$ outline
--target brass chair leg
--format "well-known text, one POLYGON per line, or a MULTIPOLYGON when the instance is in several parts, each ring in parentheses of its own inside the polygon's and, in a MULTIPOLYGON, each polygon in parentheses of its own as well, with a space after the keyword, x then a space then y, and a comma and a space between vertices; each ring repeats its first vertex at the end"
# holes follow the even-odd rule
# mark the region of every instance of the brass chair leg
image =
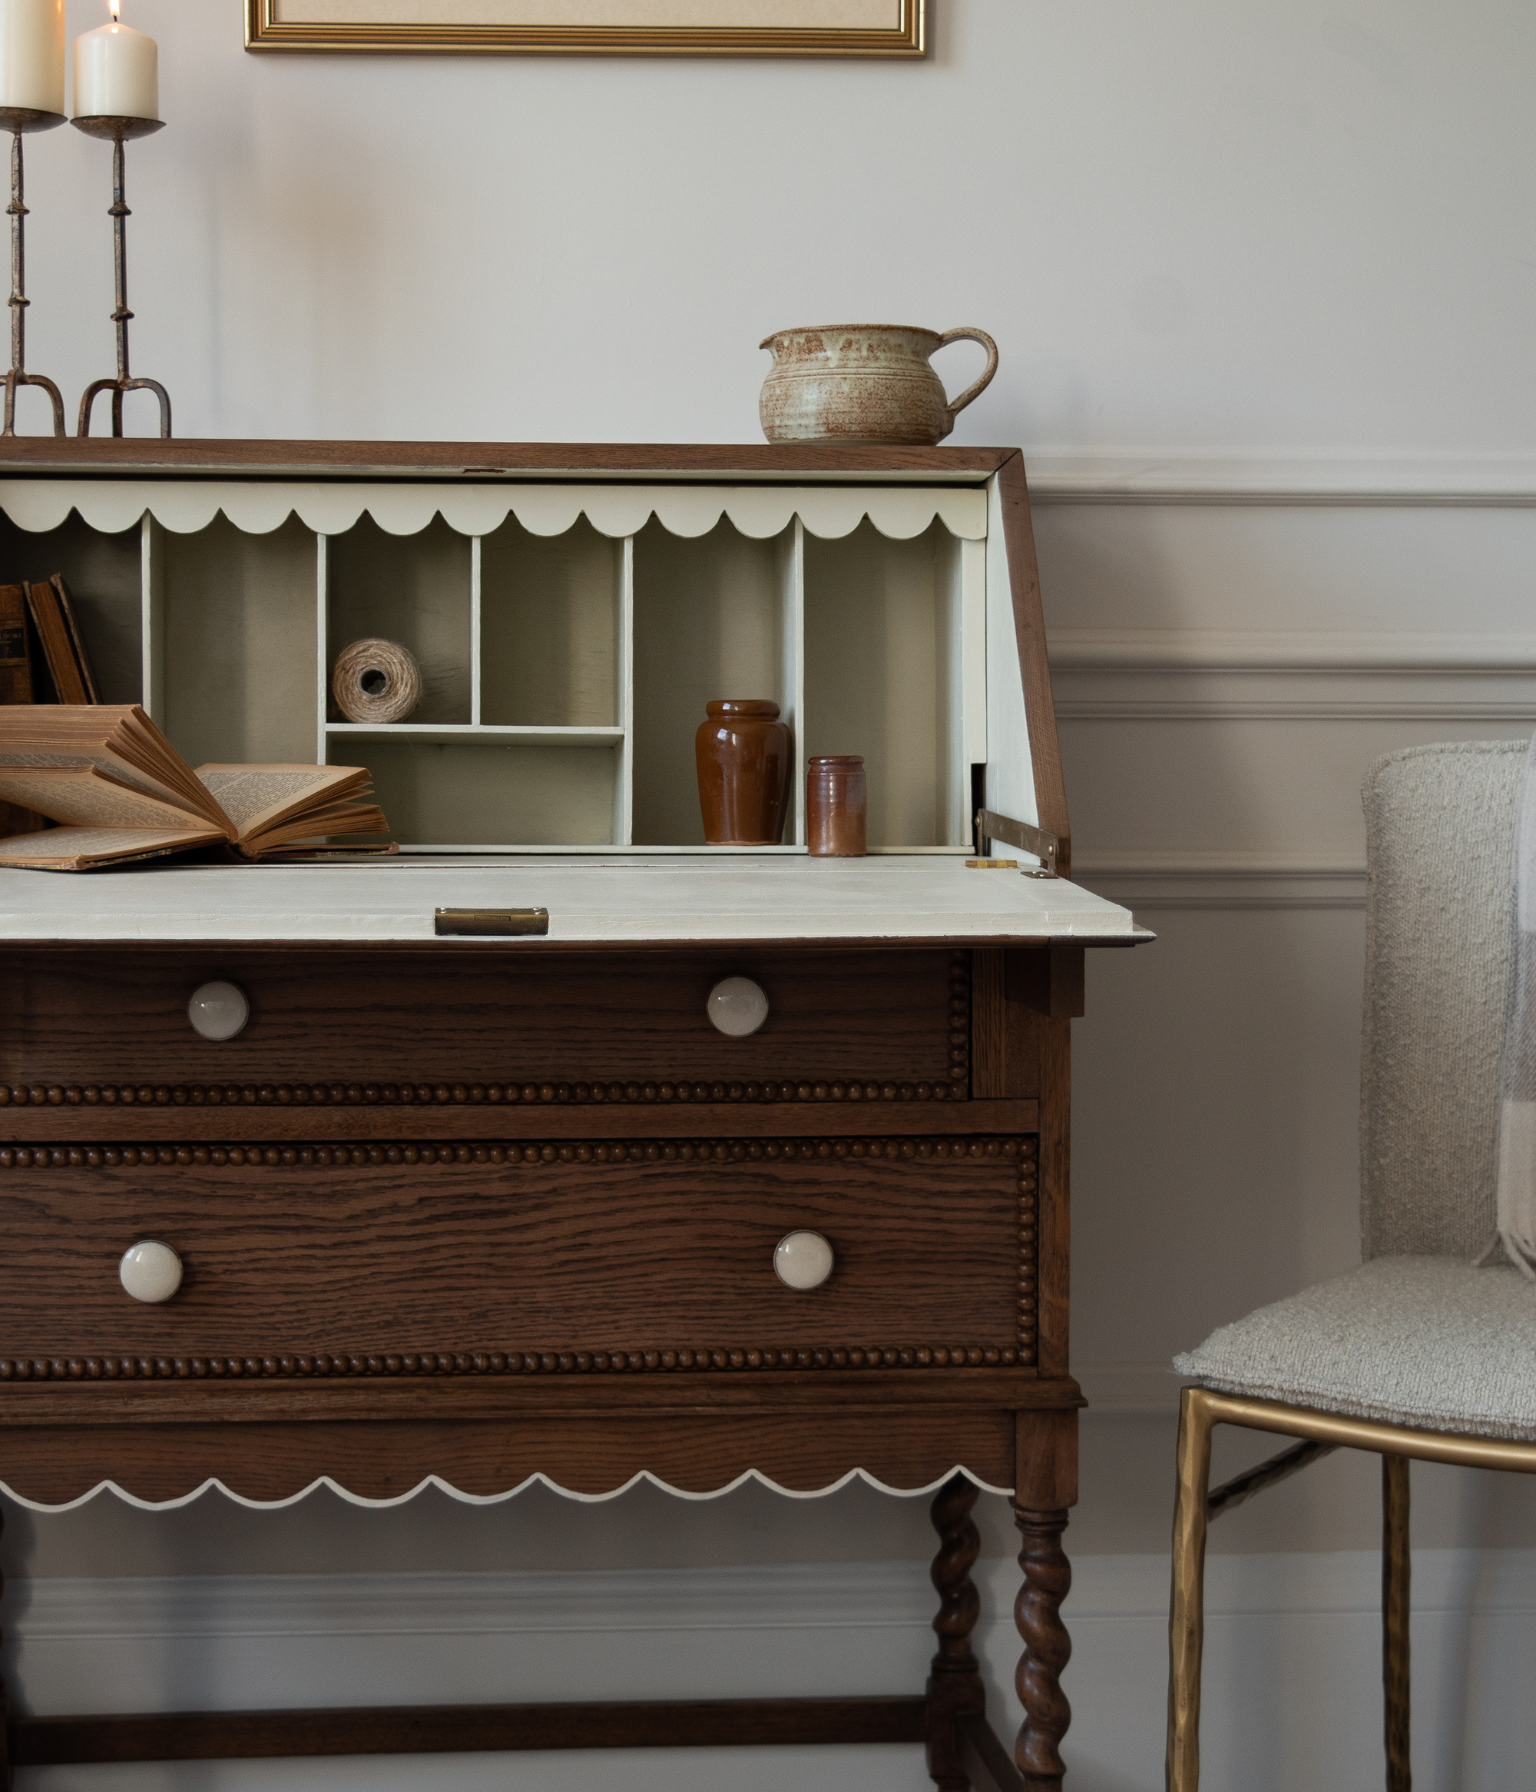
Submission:
POLYGON ((1168 1792, 1197 1792, 1199 1776, 1199 1728, 1201 1665, 1203 1642, 1203 1588, 1212 1423, 1203 1389, 1187 1387, 1182 1394, 1177 1457, 1177 1490, 1173 1534, 1169 1696, 1166 1777, 1168 1792))
POLYGON ((1410 1461, 1407 1457, 1384 1454, 1382 1458, 1383 1534, 1382 1568, 1384 1716, 1387 1792, 1411 1792, 1410 1737, 1410 1461))

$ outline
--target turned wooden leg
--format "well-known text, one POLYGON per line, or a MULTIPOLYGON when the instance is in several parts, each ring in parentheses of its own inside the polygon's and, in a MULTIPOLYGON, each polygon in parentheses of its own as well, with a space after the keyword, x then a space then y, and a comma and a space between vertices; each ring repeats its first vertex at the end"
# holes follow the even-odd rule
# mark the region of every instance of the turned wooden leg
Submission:
POLYGON ((1410 1460, 1404 1456, 1384 1455, 1382 1459, 1383 1527, 1383 1659, 1386 1777, 1387 1792, 1411 1792, 1410 1739, 1410 1460))
POLYGON ((979 1615, 979 1594, 969 1575, 979 1553, 980 1537, 971 1515, 979 1490, 965 1475, 956 1474, 940 1489, 931 1506, 932 1523, 941 1540, 930 1575, 941 1603, 932 1625, 939 1641, 927 1684, 928 1770, 940 1792, 968 1792, 970 1781, 961 1762, 959 1719, 984 1712, 985 1693, 970 1639, 979 1615))
POLYGON ((1014 1756, 1029 1792, 1057 1792, 1065 1770, 1058 1748, 1070 1722, 1071 1710, 1058 1681, 1071 1653, 1071 1643, 1058 1611, 1070 1587, 1070 1566, 1060 1543, 1069 1518, 1066 1510, 1029 1510, 1015 1502, 1015 1518, 1023 1539, 1020 1559, 1025 1578, 1015 1605, 1016 1624, 1025 1645, 1015 1680, 1025 1714, 1014 1756))
POLYGON ((1203 1579, 1207 1533, 1212 1424, 1201 1388, 1185 1388, 1182 1397, 1177 1452, 1177 1481, 1173 1536, 1166 1781, 1169 1792, 1197 1792, 1199 1776, 1199 1735, 1203 1638, 1203 1579))

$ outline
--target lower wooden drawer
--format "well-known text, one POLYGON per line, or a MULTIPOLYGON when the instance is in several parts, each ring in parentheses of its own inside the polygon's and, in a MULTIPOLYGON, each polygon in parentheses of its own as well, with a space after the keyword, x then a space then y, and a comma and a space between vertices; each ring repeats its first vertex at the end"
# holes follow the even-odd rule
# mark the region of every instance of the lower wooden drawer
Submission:
POLYGON ((0 1377, 448 1374, 1032 1363, 1035 1343, 1035 1139, 1027 1137, 572 1143, 27 1147, 0 1148, 0 1191, 7 1247, 0 1268, 0 1377), (183 1261, 182 1288, 161 1306, 136 1302, 118 1282, 123 1250, 144 1238, 168 1244, 183 1261), (836 1253, 831 1278, 810 1292, 786 1288, 772 1268, 776 1242, 797 1228, 823 1233, 836 1253))

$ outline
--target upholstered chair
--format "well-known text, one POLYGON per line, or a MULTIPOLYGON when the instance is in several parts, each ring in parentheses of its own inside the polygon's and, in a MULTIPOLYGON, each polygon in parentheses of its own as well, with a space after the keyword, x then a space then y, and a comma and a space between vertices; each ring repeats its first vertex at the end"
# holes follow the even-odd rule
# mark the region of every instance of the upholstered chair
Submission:
POLYGON ((1167 1774, 1170 1792, 1197 1792, 1205 1539, 1209 1520, 1338 1447, 1376 1451, 1383 1464, 1383 1633, 1387 1792, 1409 1792, 1409 1466, 1412 1458, 1536 1473, 1536 1287, 1496 1252, 1492 1266, 1476 1267, 1496 1237, 1495 1198, 1506 992, 1513 940, 1516 827, 1527 742, 1438 744, 1397 752, 1375 765, 1364 786, 1369 872, 1361 1114, 1362 1267, 1221 1327, 1175 1365, 1194 1384, 1182 1393, 1174 1538, 1167 1774), (1209 1484, 1212 1428, 1230 1423, 1300 1440, 1270 1460, 1213 1491, 1209 1484))

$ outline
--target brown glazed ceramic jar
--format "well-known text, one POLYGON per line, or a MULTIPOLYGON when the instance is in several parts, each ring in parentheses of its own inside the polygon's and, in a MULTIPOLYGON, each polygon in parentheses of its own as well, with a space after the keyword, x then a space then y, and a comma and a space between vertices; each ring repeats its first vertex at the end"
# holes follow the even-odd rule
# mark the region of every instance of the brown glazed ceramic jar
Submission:
POLYGON ((867 784, 863 757, 858 755, 812 757, 807 764, 807 816, 809 853, 814 856, 866 856, 867 784))
POLYGON ((776 845, 781 842, 791 761, 789 728, 779 720, 779 704, 767 699, 720 699, 707 702, 708 719, 698 727, 695 742, 699 792, 706 843, 713 845, 776 845))
POLYGON ((769 442, 839 441, 919 445, 935 445, 952 432, 957 414, 983 391, 997 370, 998 354, 994 340, 982 330, 967 327, 941 332, 919 327, 866 324, 799 328, 777 332, 759 344, 775 356, 760 396, 760 423, 769 442), (940 347, 963 338, 984 346, 989 360, 981 376, 951 403, 928 358, 940 347))

